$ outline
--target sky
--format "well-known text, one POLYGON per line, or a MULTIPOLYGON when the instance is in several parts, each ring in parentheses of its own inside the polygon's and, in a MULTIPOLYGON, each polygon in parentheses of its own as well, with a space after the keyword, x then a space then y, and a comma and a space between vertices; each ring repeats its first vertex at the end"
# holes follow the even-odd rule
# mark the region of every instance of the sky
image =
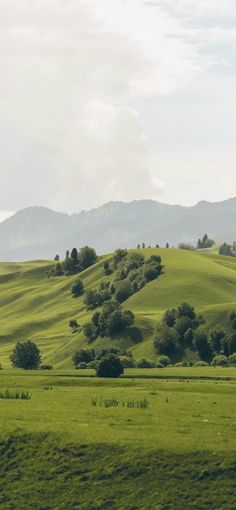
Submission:
POLYGON ((236 158, 235 135, 236 111, 236 0, 0 0, 0 220, 19 209, 35 205, 40 205, 71 213, 98 206, 112 200, 154 199, 162 202, 189 205, 202 200, 219 201, 236 195, 236 158))

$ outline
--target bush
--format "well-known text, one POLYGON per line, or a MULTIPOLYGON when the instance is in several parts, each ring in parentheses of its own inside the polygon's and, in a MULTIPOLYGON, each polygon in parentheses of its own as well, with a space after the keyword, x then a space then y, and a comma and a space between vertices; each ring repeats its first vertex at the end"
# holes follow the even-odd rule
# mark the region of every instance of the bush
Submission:
POLYGON ((197 367, 208 367, 209 365, 207 362, 203 361, 200 361, 196 362, 194 366, 197 367))
POLYGON ((77 282, 76 282, 72 285, 71 290, 73 297, 77 297, 83 294, 84 290, 84 286, 82 281, 81 280, 77 280, 77 282))
POLYGON ((136 366, 139 368, 143 368, 150 369, 155 367, 155 363, 151 360, 146 358, 142 358, 138 360, 137 359, 136 366))
POLYGON ((81 363, 83 363, 87 364, 95 360, 95 351, 92 349, 80 349, 79 351, 75 352, 72 358, 73 363, 76 367, 81 363))
POLYGON ((157 368, 165 368, 165 365, 159 362, 156 362, 158 363, 154 366, 157 368))
POLYGON ((168 356, 162 355, 163 356, 159 356, 157 362, 158 360, 158 364, 159 363, 165 366, 165 367, 171 364, 170 358, 168 356))
POLYGON ((78 324, 76 319, 73 319, 69 321, 69 327, 71 328, 73 333, 76 333, 77 332, 79 328, 79 324, 78 324))
POLYGON ((29 340, 25 342, 18 342, 15 347, 10 356, 10 360, 14 368, 20 368, 28 370, 32 369, 36 369, 39 367, 41 360, 40 352, 38 348, 35 343, 29 340))
POLYGON ((234 354, 231 354, 228 358, 229 363, 235 365, 236 365, 236 353, 232 353, 234 354))
POLYGON ((175 363, 175 365, 174 366, 178 368, 183 367, 188 367, 188 363, 186 361, 184 362, 179 362, 175 363))
POLYGON ((228 366, 228 359, 227 357, 223 355, 218 355, 220 356, 215 356, 212 361, 212 365, 215 366, 228 366))
POLYGON ((44 364, 40 366, 40 369, 43 370, 52 370, 53 368, 53 366, 48 364, 44 364))
POLYGON ((127 356, 121 356, 120 359, 124 368, 134 368, 135 366, 134 360, 131 357, 127 356))
POLYGON ((117 378, 121 375, 123 374, 124 369, 121 360, 116 355, 112 354, 110 354, 100 360, 97 368, 96 373, 98 377, 113 378, 117 378))
POLYGON ((4 369, 3 368, 1 363, 0 366, 0 370, 4 369))

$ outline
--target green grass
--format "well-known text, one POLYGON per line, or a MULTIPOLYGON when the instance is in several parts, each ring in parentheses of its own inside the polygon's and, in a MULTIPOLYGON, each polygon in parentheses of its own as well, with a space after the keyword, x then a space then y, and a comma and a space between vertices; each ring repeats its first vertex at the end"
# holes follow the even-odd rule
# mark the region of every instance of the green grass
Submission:
MULTIPOLYGON (((0 331, 0 361, 5 367, 9 366, 9 353, 17 340, 33 339, 39 346, 45 363, 49 363, 58 368, 71 368, 71 356, 76 349, 86 345, 86 341, 82 333, 72 334, 68 326, 69 320, 76 318, 81 325, 90 320, 91 312, 86 311, 82 298, 73 299, 70 290, 72 284, 79 276, 48 278, 46 273, 53 263, 45 261, 35 261, 24 263, 0 263, 0 304, 1 308, 0 331)), ((139 292, 126 301, 125 306, 136 314, 136 326, 142 330, 142 341, 139 339, 135 328, 112 340, 113 344, 125 348, 131 349, 135 358, 145 356, 154 358, 153 337, 156 325, 167 308, 176 306, 183 301, 187 301, 194 305, 199 313, 202 313, 206 321, 206 327, 225 324, 228 310, 236 308, 235 288, 236 284, 236 259, 218 256, 213 252, 189 252, 181 250, 163 249, 147 249, 142 251, 147 257, 154 253, 160 253, 165 267, 164 274, 157 280, 148 284, 139 292)), ((92 267, 80 274, 86 288, 97 288, 103 280, 110 279, 103 274, 103 263, 108 256, 102 258, 92 267)), ((111 340, 106 338, 95 342, 97 347, 107 345, 111 340)))
POLYGON ((0 391, 29 391, 32 395, 30 401, 10 400, 0 400, 0 470, 1 474, 0 509, 32 510, 72 509, 87 510, 184 510, 234 510, 236 506, 235 482, 236 454, 236 369, 223 369, 205 368, 179 369, 173 368, 158 370, 127 370, 124 377, 118 380, 107 380, 88 377, 92 372, 84 371, 82 376, 75 371, 31 372, 4 369, 0 374, 0 391), (148 408, 98 405, 94 407, 91 401, 95 399, 102 402, 107 400, 130 401, 149 400, 148 408))

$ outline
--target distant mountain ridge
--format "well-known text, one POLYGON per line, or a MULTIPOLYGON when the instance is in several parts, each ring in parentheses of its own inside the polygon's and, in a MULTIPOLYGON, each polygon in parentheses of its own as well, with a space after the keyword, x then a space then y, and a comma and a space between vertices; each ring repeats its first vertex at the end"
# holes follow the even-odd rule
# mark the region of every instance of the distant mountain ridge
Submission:
POLYGON ((170 246, 175 246, 180 242, 196 243, 197 239, 206 232, 218 242, 226 241, 231 242, 236 239, 236 197, 224 201, 213 203, 202 201, 191 207, 164 204, 151 200, 141 200, 128 203, 124 202, 111 202, 92 210, 70 215, 54 211, 45 207, 36 206, 21 210, 0 224, 0 261, 19 261, 43 258, 53 258, 57 252, 63 257, 66 250, 74 246, 79 247, 88 244, 96 248, 99 253, 107 253, 119 247, 135 248, 139 242, 154 246, 158 244, 162 246, 168 242, 170 246))

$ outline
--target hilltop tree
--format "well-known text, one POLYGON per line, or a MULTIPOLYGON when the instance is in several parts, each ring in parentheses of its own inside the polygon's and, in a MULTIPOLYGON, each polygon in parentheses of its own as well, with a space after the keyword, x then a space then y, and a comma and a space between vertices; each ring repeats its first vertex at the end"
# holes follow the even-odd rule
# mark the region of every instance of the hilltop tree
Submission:
POLYGON ((198 240, 197 247, 199 249, 206 249, 212 247, 215 243, 215 241, 214 240, 209 238, 207 234, 204 234, 203 238, 198 240))
POLYGON ((86 246, 80 249, 78 257, 80 269, 82 270, 86 269, 96 262, 97 260, 97 255, 95 249, 88 246, 86 246))
POLYGON ((12 352, 10 356, 10 360, 12 364, 12 366, 16 368, 20 368, 28 370, 32 369, 36 369, 39 367, 41 360, 40 352, 36 344, 29 340, 25 342, 18 342, 12 352))

